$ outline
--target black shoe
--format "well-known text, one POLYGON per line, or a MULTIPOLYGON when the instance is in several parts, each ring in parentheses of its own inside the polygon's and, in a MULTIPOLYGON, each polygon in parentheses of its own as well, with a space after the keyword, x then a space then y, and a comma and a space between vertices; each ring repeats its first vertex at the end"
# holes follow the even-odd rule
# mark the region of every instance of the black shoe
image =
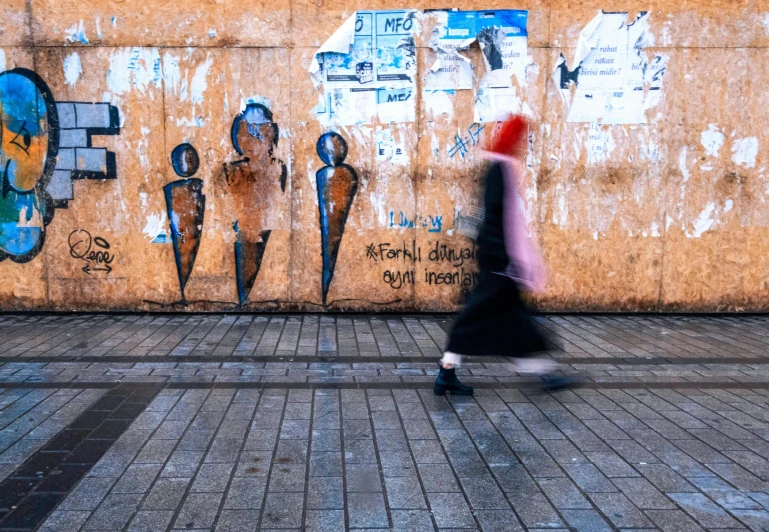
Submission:
POLYGON ((546 391, 556 391, 570 388, 578 384, 578 380, 572 377, 566 376, 548 375, 544 375, 539 377, 543 381, 542 389, 546 391))
POLYGON ((458 395, 469 396, 473 395, 473 388, 463 384, 457 379, 455 368, 447 369, 441 367, 439 374, 434 385, 434 391, 435 395, 442 396, 448 392, 454 395, 458 395))

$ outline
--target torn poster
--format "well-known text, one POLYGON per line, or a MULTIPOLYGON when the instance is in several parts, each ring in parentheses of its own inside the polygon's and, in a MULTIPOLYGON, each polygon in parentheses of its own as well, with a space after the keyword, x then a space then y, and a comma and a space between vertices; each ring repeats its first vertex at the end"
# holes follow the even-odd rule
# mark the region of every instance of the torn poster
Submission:
POLYGON ((413 34, 417 29, 416 10, 395 10, 391 11, 358 11, 318 49, 309 70, 311 76, 316 85, 322 85, 324 93, 315 111, 320 121, 327 125, 352 125, 370 122, 374 115, 387 122, 406 122, 415 120, 415 99, 412 95, 415 86, 416 66, 416 50, 413 34))
POLYGON ((321 68, 325 75, 325 81, 329 86, 340 87, 357 87, 373 82, 375 78, 374 71, 374 63, 376 50, 374 44, 373 17, 372 12, 356 12, 354 37, 345 51, 338 51, 325 53, 321 56, 322 62, 321 68))
POLYGON ((498 10, 476 12, 476 25, 477 39, 483 53, 486 71, 480 86, 497 88, 506 87, 512 87, 512 77, 516 76, 520 85, 524 84, 528 56, 527 41, 527 11, 511 10, 498 10))
POLYGON ((414 91, 410 86, 405 88, 385 89, 377 89, 376 112, 381 122, 392 123, 414 122, 416 119, 416 109, 414 91))
POLYGON ((648 21, 649 13, 641 12, 632 23, 627 24, 628 13, 604 13, 600 12, 581 32, 575 58, 570 71, 562 55, 557 64, 552 78, 560 90, 565 102, 570 103, 567 122, 597 122, 611 124, 646 123, 646 110, 658 104, 661 96, 662 81, 666 68, 666 59, 656 55, 650 62, 643 51, 644 46, 652 44, 648 21), (576 85, 576 92, 569 89, 572 83, 576 85))
POLYGON ((376 81, 383 87, 413 87, 416 74, 416 50, 413 33, 417 29, 415 19, 416 11, 375 11, 376 31, 376 81))
POLYGON ((438 21, 433 30, 429 46, 436 52, 437 58, 427 75, 425 79, 425 89, 436 90, 473 89, 473 69, 470 59, 458 53, 468 48, 476 39, 476 11, 439 11, 434 13, 438 21))
POLYGON ((474 110, 474 120, 479 123, 506 120, 511 113, 526 112, 527 108, 522 101, 519 87, 525 85, 526 68, 528 61, 527 36, 527 12, 515 10, 499 10, 476 12, 476 24, 477 38, 482 51, 486 70, 476 94, 474 110), (516 85, 513 81, 514 76, 518 80, 516 85))
POLYGON ((453 111, 454 107, 453 98, 455 94, 454 90, 432 90, 424 89, 422 95, 424 106, 429 118, 435 120, 444 114, 449 115, 449 117, 453 116, 453 111))
POLYGON ((356 125, 370 122, 376 112, 376 89, 372 88, 361 89, 349 88, 328 88, 320 95, 318 105, 314 111, 320 123, 324 126, 339 126, 356 125))
POLYGON ((361 88, 366 85, 378 87, 404 87, 413 85, 416 73, 416 50, 413 35, 417 28, 415 10, 398 10, 396 11, 358 11, 317 50, 309 70, 313 79, 327 87, 342 88, 361 88))

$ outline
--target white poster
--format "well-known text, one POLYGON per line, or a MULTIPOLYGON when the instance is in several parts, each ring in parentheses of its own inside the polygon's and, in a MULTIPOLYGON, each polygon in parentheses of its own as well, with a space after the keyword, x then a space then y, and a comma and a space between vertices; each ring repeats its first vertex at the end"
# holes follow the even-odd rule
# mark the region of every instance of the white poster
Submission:
POLYGON ((481 82, 481 87, 492 87, 497 88, 513 86, 512 77, 516 76, 520 85, 525 84, 525 76, 528 59, 527 30, 527 12, 515 10, 499 10, 495 11, 476 11, 476 36, 483 54, 486 72, 481 82))
POLYGON ((627 24, 628 13, 600 13, 581 33, 574 61, 570 70, 562 56, 553 75, 569 108, 567 122, 597 122, 609 124, 646 123, 645 111, 659 102, 666 63, 664 58, 657 56, 650 62, 642 51, 648 40, 648 13, 641 13, 631 24, 627 24), (576 84, 577 90, 572 93, 570 83, 576 84))

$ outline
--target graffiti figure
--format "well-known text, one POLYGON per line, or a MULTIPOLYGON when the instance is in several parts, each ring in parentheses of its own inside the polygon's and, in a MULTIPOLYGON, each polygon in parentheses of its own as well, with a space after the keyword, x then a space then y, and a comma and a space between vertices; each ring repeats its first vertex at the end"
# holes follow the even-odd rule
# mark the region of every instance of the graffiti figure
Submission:
POLYGON ((0 73, 0 261, 8 258, 20 264, 32 260, 43 247, 47 226, 53 218, 55 208, 66 208, 69 200, 73 200, 72 179, 93 178, 103 179, 116 177, 115 155, 103 148, 92 148, 91 135, 119 134, 117 109, 106 103, 56 102, 47 84, 33 71, 21 67, 0 73))
POLYGON ((347 144, 343 137, 334 131, 321 135, 316 146, 318 156, 326 165, 316 172, 321 238, 322 266, 322 301, 325 306, 329 288, 331 283, 338 254, 347 218, 358 187, 358 177, 354 168, 344 163, 348 150, 347 144))
POLYGON ((237 288, 240 306, 245 303, 256 280, 271 231, 269 215, 279 197, 285 190, 287 175, 287 166, 273 155, 279 139, 279 127, 273 120, 272 112, 263 104, 249 103, 244 111, 234 119, 231 131, 232 146, 243 159, 224 164, 224 171, 235 208, 235 220, 233 227, 236 233, 235 252, 237 288))
POLYGON ((186 302, 184 290, 192 272, 201 240, 206 198, 202 193, 203 183, 201 179, 192 178, 199 168, 199 157, 194 147, 185 142, 174 149, 171 156, 173 168, 179 177, 186 178, 175 181, 164 186, 164 191, 173 244, 176 263, 182 297, 182 302, 186 302))

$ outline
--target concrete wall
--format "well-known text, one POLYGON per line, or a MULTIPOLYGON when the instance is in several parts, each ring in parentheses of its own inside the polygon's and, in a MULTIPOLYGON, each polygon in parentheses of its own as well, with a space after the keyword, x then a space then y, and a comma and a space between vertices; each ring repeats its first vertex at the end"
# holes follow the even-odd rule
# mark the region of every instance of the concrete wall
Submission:
MULTIPOLYGON (((456 231, 456 214, 477 198, 482 162, 472 141, 464 158, 448 155, 457 135, 466 136, 473 124, 473 90, 455 91, 452 112, 437 116, 428 110, 418 90, 416 122, 323 128, 313 112, 319 94, 306 73, 316 49, 357 9, 436 8, 446 4, 429 1, 255 0, 245 2, 214 0, 135 2, 49 0, 6 0, 0 10, 0 97, 6 117, 29 112, 59 117, 40 131, 28 131, 30 164, 15 161, 18 183, 3 189, 0 277, 0 308, 7 310, 404 310, 443 311, 456 309, 475 269, 469 262, 430 256, 436 246, 472 254, 474 244, 456 231), (358 179, 325 298, 317 178, 324 165, 315 148, 320 135, 336 130, 348 145, 347 163, 358 179), (234 132, 244 156, 232 145, 231 128, 244 103, 255 98, 268 104, 278 134, 273 152, 249 140, 247 128, 234 132), (402 161, 377 160, 375 132, 387 129, 405 149, 402 161), (195 148, 200 166, 191 176, 184 151, 172 159, 174 147, 187 143, 195 148), (168 217, 170 204, 182 237, 177 265, 168 217), (36 88, 32 112, 13 99, 31 86, 36 88)), ((669 311, 764 310, 769 302, 768 110, 769 0, 614 1, 521 0, 518 4, 490 0, 456 7, 463 9, 528 9, 528 52, 533 61, 520 91, 533 120, 527 213, 550 270, 550 288, 535 301, 544 310, 669 311), (642 125, 597 125, 566 122, 566 105, 551 77, 561 53, 571 63, 580 32, 599 11, 649 11, 654 45, 643 51, 668 60, 661 100, 642 125), (601 158, 589 155, 591 133, 609 148, 601 158)), ((417 39, 418 85, 436 58, 427 43, 431 25, 428 16, 417 39)), ((4 124, 4 165, 10 158, 19 125, 4 124)), ((479 75, 484 71, 479 48, 468 51, 479 75)))

